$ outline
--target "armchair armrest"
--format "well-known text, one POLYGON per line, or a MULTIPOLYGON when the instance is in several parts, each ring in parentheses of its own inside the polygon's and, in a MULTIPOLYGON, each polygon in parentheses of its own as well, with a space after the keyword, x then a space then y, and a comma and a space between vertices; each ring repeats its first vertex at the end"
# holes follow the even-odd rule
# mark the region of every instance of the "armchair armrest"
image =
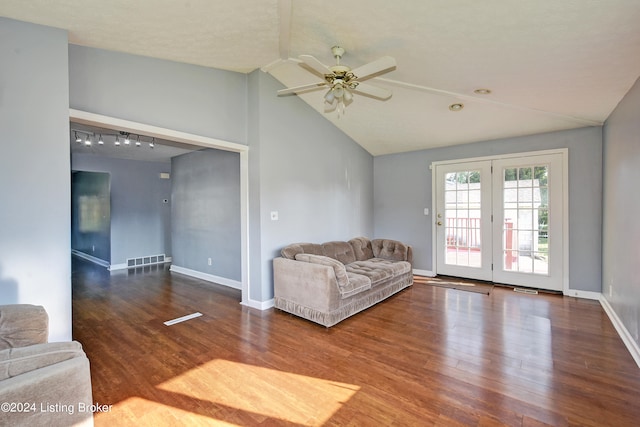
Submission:
POLYGON ((48 316, 43 306, 25 304, 14 304, 12 305, 0 305, 0 350, 8 348, 21 347, 44 343, 48 342, 48 316))

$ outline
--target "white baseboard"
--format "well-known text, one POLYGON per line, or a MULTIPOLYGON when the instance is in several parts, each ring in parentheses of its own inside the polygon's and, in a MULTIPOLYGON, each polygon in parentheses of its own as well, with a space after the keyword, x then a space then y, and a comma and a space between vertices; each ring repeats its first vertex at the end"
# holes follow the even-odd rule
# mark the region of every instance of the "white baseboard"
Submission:
POLYGON ((580 298, 599 301, 602 295, 601 293, 597 292, 577 290, 573 289, 570 289, 565 292, 566 291, 562 291, 564 296, 580 298))
POLYGON ((274 299, 270 299, 272 300, 263 301, 249 300, 246 302, 241 302, 241 305, 260 310, 266 310, 275 306, 275 302, 274 299))
POLYGON ((230 287, 235 289, 242 290, 242 283, 238 281, 209 274, 186 268, 174 265, 170 266, 170 271, 182 274, 196 278, 204 280, 218 284, 230 287))
POLYGON ((413 274, 416 275, 430 277, 436 277, 436 275, 434 272, 426 270, 414 269, 413 270, 413 274))
POLYGON ((109 268, 109 262, 105 260, 98 258, 77 250, 71 250, 72 255, 73 255, 91 262, 106 268, 109 268))
POLYGON ((636 341, 633 338, 606 298, 601 293, 599 300, 604 310, 607 314, 616 330, 633 358, 640 369, 640 347, 636 341))

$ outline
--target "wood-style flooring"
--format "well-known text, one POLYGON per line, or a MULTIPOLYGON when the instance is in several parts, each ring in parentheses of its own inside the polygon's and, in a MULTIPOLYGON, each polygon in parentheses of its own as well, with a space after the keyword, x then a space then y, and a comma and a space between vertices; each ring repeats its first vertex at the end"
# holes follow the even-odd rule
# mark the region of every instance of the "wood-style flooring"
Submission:
POLYGON ((95 426, 197 426, 202 425, 281 426, 640 426, 640 372, 598 302, 546 294, 527 295, 496 287, 487 295, 417 284, 379 304, 328 329, 274 309, 262 311, 240 306, 240 292, 167 271, 164 266, 111 274, 82 260, 74 260, 73 287, 73 336, 82 343, 91 363, 94 402, 111 406, 110 411, 95 414, 95 426), (196 312, 204 315, 169 327, 162 322, 196 312))

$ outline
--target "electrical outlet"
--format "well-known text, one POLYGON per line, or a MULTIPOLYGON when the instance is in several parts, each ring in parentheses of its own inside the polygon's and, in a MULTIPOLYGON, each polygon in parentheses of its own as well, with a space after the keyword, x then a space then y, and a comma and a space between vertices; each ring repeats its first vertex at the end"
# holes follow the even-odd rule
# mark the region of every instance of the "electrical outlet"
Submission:
POLYGON ((212 258, 208 258, 208 265, 211 266, 212 264, 212 258))
POLYGON ((609 288, 609 298, 612 298, 613 292, 613 285, 610 285, 609 288))

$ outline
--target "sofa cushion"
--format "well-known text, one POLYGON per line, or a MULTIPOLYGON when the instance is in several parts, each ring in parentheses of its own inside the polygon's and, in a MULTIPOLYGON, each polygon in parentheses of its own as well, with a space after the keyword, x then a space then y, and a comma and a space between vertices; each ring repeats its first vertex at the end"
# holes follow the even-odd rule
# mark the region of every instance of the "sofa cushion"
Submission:
POLYGON ((357 261, 346 266, 346 272, 360 274, 369 277, 374 287, 388 279, 411 271, 411 266, 408 262, 400 261, 394 261, 378 258, 374 258, 364 261, 357 261))
POLYGON ((407 261, 408 246, 398 241, 386 239, 375 239, 371 241, 374 257, 400 261, 407 261))
POLYGON ((331 242, 327 242, 322 244, 324 255, 337 260, 344 264, 348 264, 356 261, 355 253, 352 247, 348 242, 342 241, 335 241, 331 242))
POLYGON ((373 252, 371 245, 371 241, 367 238, 363 237, 357 237, 349 241, 354 251, 355 256, 357 261, 361 261, 370 259, 374 257, 373 252))
POLYGON ((61 342, 40 344, 24 347, 6 349, 0 351, 0 380, 4 380, 10 378, 73 358, 85 355, 80 344, 76 341, 72 342, 61 342))
POLYGON ((349 279, 349 282, 347 286, 339 289, 340 294, 342 299, 348 298, 361 292, 372 288, 371 280, 366 276, 346 271, 349 279))
POLYGON ((294 260, 297 254, 303 254, 324 255, 322 245, 318 244, 310 243, 296 243, 287 246, 281 250, 281 255, 285 258, 294 260))

